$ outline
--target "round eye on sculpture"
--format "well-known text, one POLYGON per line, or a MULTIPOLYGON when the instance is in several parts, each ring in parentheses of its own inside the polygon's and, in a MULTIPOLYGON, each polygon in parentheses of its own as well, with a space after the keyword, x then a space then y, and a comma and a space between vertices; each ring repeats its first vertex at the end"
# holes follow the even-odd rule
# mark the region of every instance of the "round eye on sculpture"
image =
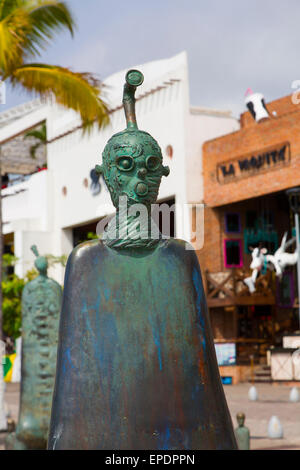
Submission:
POLYGON ((129 171, 133 169, 135 164, 134 159, 130 156, 121 156, 117 158, 116 165, 121 171, 129 171))
POLYGON ((146 166, 148 170, 152 171, 157 170, 161 163, 161 159, 157 156, 148 156, 146 160, 146 166))

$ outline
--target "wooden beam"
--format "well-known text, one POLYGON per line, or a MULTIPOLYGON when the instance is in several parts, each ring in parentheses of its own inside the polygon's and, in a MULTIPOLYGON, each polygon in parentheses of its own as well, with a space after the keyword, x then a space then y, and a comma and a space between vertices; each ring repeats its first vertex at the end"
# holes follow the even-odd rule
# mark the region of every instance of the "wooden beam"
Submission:
POLYGON ((224 286, 230 279, 232 277, 232 273, 229 273, 227 277, 220 283, 213 279, 209 273, 207 276, 208 282, 210 282, 215 288, 210 292, 208 292, 208 296, 209 298, 213 298, 213 296, 219 292, 223 292, 225 295, 226 293, 229 298, 233 297, 233 292, 232 292, 224 286))
POLYGON ((256 305, 276 305, 275 297, 271 295, 267 296, 260 295, 254 296, 248 295, 250 296, 237 296, 223 299, 207 298, 207 303, 208 307, 218 307, 235 306, 241 305, 239 306, 256 305))

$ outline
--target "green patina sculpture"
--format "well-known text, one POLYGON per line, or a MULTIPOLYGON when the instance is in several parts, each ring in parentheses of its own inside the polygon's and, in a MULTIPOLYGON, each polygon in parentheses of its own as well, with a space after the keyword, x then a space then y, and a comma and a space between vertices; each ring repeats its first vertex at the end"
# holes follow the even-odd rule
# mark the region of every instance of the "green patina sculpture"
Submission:
POLYGON ((170 170, 163 165, 161 149, 156 141, 146 132, 138 130, 135 115, 135 90, 143 81, 143 75, 137 69, 127 72, 123 102, 128 127, 110 138, 103 152, 103 163, 95 169, 103 175, 116 208, 116 215, 100 239, 83 243, 73 249, 67 263, 60 326, 56 376, 48 445, 48 449, 137 449, 236 449, 234 433, 219 374, 199 265, 195 251, 184 241, 171 238, 165 240, 159 233, 154 237, 151 229, 151 206, 156 200, 162 176, 167 176, 170 170), (136 210, 147 213, 140 227, 136 210))
POLYGON ((39 255, 35 245, 30 247, 36 256, 35 266, 40 275, 25 285, 22 296, 22 351, 21 374, 21 388, 18 424, 15 432, 8 435, 5 448, 15 450, 38 449, 46 449, 49 426, 56 364, 59 316, 61 307, 62 290, 59 284, 47 276, 48 263, 46 258, 39 255))
POLYGON ((143 75, 138 70, 130 70, 126 76, 126 82, 124 86, 123 102, 127 123, 127 128, 113 136, 108 142, 103 152, 103 164, 95 167, 97 173, 103 175, 111 195, 112 201, 117 210, 115 224, 111 224, 113 230, 105 234, 105 243, 109 246, 119 249, 133 247, 152 248, 159 242, 158 238, 154 239, 150 237, 151 227, 151 204, 156 202, 162 176, 167 176, 170 168, 163 166, 161 149, 155 139, 148 133, 138 129, 135 112, 135 93, 136 87, 142 84, 144 79, 143 75), (127 214, 128 208, 135 204, 142 204, 147 208, 149 219, 142 229, 146 233, 144 237, 133 238, 133 233, 136 229, 135 216, 127 214), (120 202, 121 197, 125 197, 124 207, 120 202))
POLYGON ((249 450, 250 448, 250 433, 249 429, 245 426, 244 427, 245 419, 245 414, 240 412, 236 416, 238 424, 238 426, 235 430, 235 434, 239 450, 249 450))

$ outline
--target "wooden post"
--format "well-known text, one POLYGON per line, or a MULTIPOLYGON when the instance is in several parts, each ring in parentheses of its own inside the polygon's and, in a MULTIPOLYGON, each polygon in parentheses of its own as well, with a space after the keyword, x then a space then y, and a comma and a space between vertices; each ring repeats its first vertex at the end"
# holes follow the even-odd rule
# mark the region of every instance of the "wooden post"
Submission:
POLYGON ((251 375, 251 383, 253 386, 254 382, 254 356, 252 353, 250 356, 251 375))
POLYGON ((238 308, 235 304, 234 306, 233 315, 233 328, 234 338, 237 339, 238 337, 238 308))

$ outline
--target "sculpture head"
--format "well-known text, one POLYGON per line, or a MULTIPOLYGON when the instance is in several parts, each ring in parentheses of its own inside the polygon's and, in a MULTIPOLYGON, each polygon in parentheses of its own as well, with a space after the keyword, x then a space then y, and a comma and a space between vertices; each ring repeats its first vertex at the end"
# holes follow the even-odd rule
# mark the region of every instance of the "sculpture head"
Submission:
POLYGON ((244 425, 245 419, 245 414, 241 412, 240 412, 238 413, 237 413, 236 417, 239 427, 245 426, 244 425))
POLYGON ((111 137, 106 146, 103 152, 103 162, 101 166, 96 165, 96 171, 103 175, 111 196, 114 206, 118 207, 120 196, 126 196, 128 200, 128 204, 140 203, 149 206, 156 201, 162 176, 167 176, 170 168, 163 166, 161 149, 156 141, 151 135, 146 132, 138 130, 135 113, 135 93, 136 87, 142 84, 144 78, 141 72, 137 70, 130 70, 126 75, 126 82, 124 86, 123 103, 127 124, 127 128, 111 137))
POLYGON ((40 275, 47 276, 48 264, 47 258, 43 256, 39 256, 38 250, 36 245, 32 245, 34 246, 31 246, 31 250, 32 250, 36 257, 35 263, 34 264, 40 275))

